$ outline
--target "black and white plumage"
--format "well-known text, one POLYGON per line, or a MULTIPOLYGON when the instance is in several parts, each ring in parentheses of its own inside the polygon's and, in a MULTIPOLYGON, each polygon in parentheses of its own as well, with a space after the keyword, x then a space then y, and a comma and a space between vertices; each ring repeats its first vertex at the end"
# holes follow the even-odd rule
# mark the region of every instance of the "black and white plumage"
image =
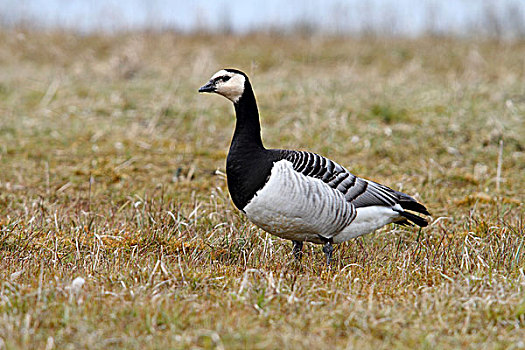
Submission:
POLYGON ((225 96, 234 103, 236 114, 236 125, 227 159, 226 169, 229 192, 236 207, 245 213, 252 222, 269 233, 294 242, 294 255, 300 258, 303 241, 324 244, 323 250, 329 264, 333 245, 374 231, 390 223, 406 225, 415 224, 422 227, 427 225, 427 220, 407 210, 430 216, 426 208, 412 197, 375 182, 357 177, 340 165, 327 158, 310 152, 289 150, 265 149, 261 139, 259 116, 256 101, 249 79, 243 72, 233 69, 223 69, 213 75, 209 82, 200 88, 198 92, 212 92, 225 96))

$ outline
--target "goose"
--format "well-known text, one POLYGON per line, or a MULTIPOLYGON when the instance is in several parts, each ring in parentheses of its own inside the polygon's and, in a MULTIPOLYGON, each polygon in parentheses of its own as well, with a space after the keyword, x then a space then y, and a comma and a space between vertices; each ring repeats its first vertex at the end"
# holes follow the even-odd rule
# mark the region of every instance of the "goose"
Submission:
POLYGON ((285 149, 266 149, 263 144, 257 103, 250 81, 245 73, 236 69, 222 69, 213 75, 209 81, 197 90, 202 93, 215 93, 223 96, 233 102, 236 116, 236 123, 226 162, 227 185, 233 203, 254 224, 268 233, 293 242, 293 255, 301 261, 303 242, 322 244, 328 267, 330 264, 334 245, 374 231, 390 223, 424 227, 428 224, 426 219, 412 212, 430 216, 425 206, 408 195, 378 183, 355 176, 342 166, 327 158, 311 152, 285 149))

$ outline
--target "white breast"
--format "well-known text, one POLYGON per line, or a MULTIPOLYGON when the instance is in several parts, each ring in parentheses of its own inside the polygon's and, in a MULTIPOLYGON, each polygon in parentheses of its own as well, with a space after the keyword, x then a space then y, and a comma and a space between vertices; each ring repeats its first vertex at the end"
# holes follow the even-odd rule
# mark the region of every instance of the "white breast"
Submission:
POLYGON ((318 243, 322 243, 318 235, 328 238, 334 237, 350 224, 356 215, 355 208, 346 201, 342 193, 332 188, 319 179, 308 177, 293 170, 292 163, 286 160, 282 160, 275 163, 267 183, 244 208, 245 213, 252 222, 266 231, 283 238, 294 240, 304 240, 318 243))

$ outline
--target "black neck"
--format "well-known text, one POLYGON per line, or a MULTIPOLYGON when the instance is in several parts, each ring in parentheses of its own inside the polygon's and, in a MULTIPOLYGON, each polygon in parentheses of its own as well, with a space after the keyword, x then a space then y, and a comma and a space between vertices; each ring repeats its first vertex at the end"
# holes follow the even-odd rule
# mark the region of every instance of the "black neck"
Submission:
POLYGON ((267 181, 270 175, 274 163, 277 159, 276 154, 264 148, 261 137, 261 130, 258 111, 254 94, 250 83, 246 79, 244 92, 240 99, 234 104, 236 113, 236 125, 226 164, 226 171, 229 191, 232 199, 237 208, 243 210, 249 202, 264 185, 267 181))
POLYGON ((244 93, 234 105, 236 113, 236 124, 232 142, 232 146, 242 145, 245 150, 254 149, 252 148, 264 149, 261 137, 261 130, 257 105, 254 94, 250 82, 246 80, 244 93))

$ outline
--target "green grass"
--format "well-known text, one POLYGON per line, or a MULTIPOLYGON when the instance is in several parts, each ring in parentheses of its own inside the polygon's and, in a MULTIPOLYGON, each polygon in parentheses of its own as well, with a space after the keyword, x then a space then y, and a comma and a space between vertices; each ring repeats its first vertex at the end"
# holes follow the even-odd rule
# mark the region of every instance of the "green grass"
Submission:
POLYGON ((78 36, 63 32, 0 32, 0 238, 0 349, 126 348, 306 348, 443 349, 468 348, 525 348, 525 236, 524 232, 525 144, 525 43, 425 38, 414 40, 370 38, 357 39, 252 35, 244 37, 137 33, 115 36, 78 36), (326 270, 320 246, 307 245, 302 267, 292 261, 290 243, 270 236, 252 226, 230 203, 223 174, 225 158, 234 123, 232 107, 224 98, 198 95, 197 88, 221 67, 239 67, 251 76, 261 111, 266 146, 312 150, 330 157, 356 173, 414 195, 432 211, 434 222, 424 229, 389 227, 336 247, 332 270, 326 270), (76 276, 86 279, 78 292, 70 287, 76 276))

